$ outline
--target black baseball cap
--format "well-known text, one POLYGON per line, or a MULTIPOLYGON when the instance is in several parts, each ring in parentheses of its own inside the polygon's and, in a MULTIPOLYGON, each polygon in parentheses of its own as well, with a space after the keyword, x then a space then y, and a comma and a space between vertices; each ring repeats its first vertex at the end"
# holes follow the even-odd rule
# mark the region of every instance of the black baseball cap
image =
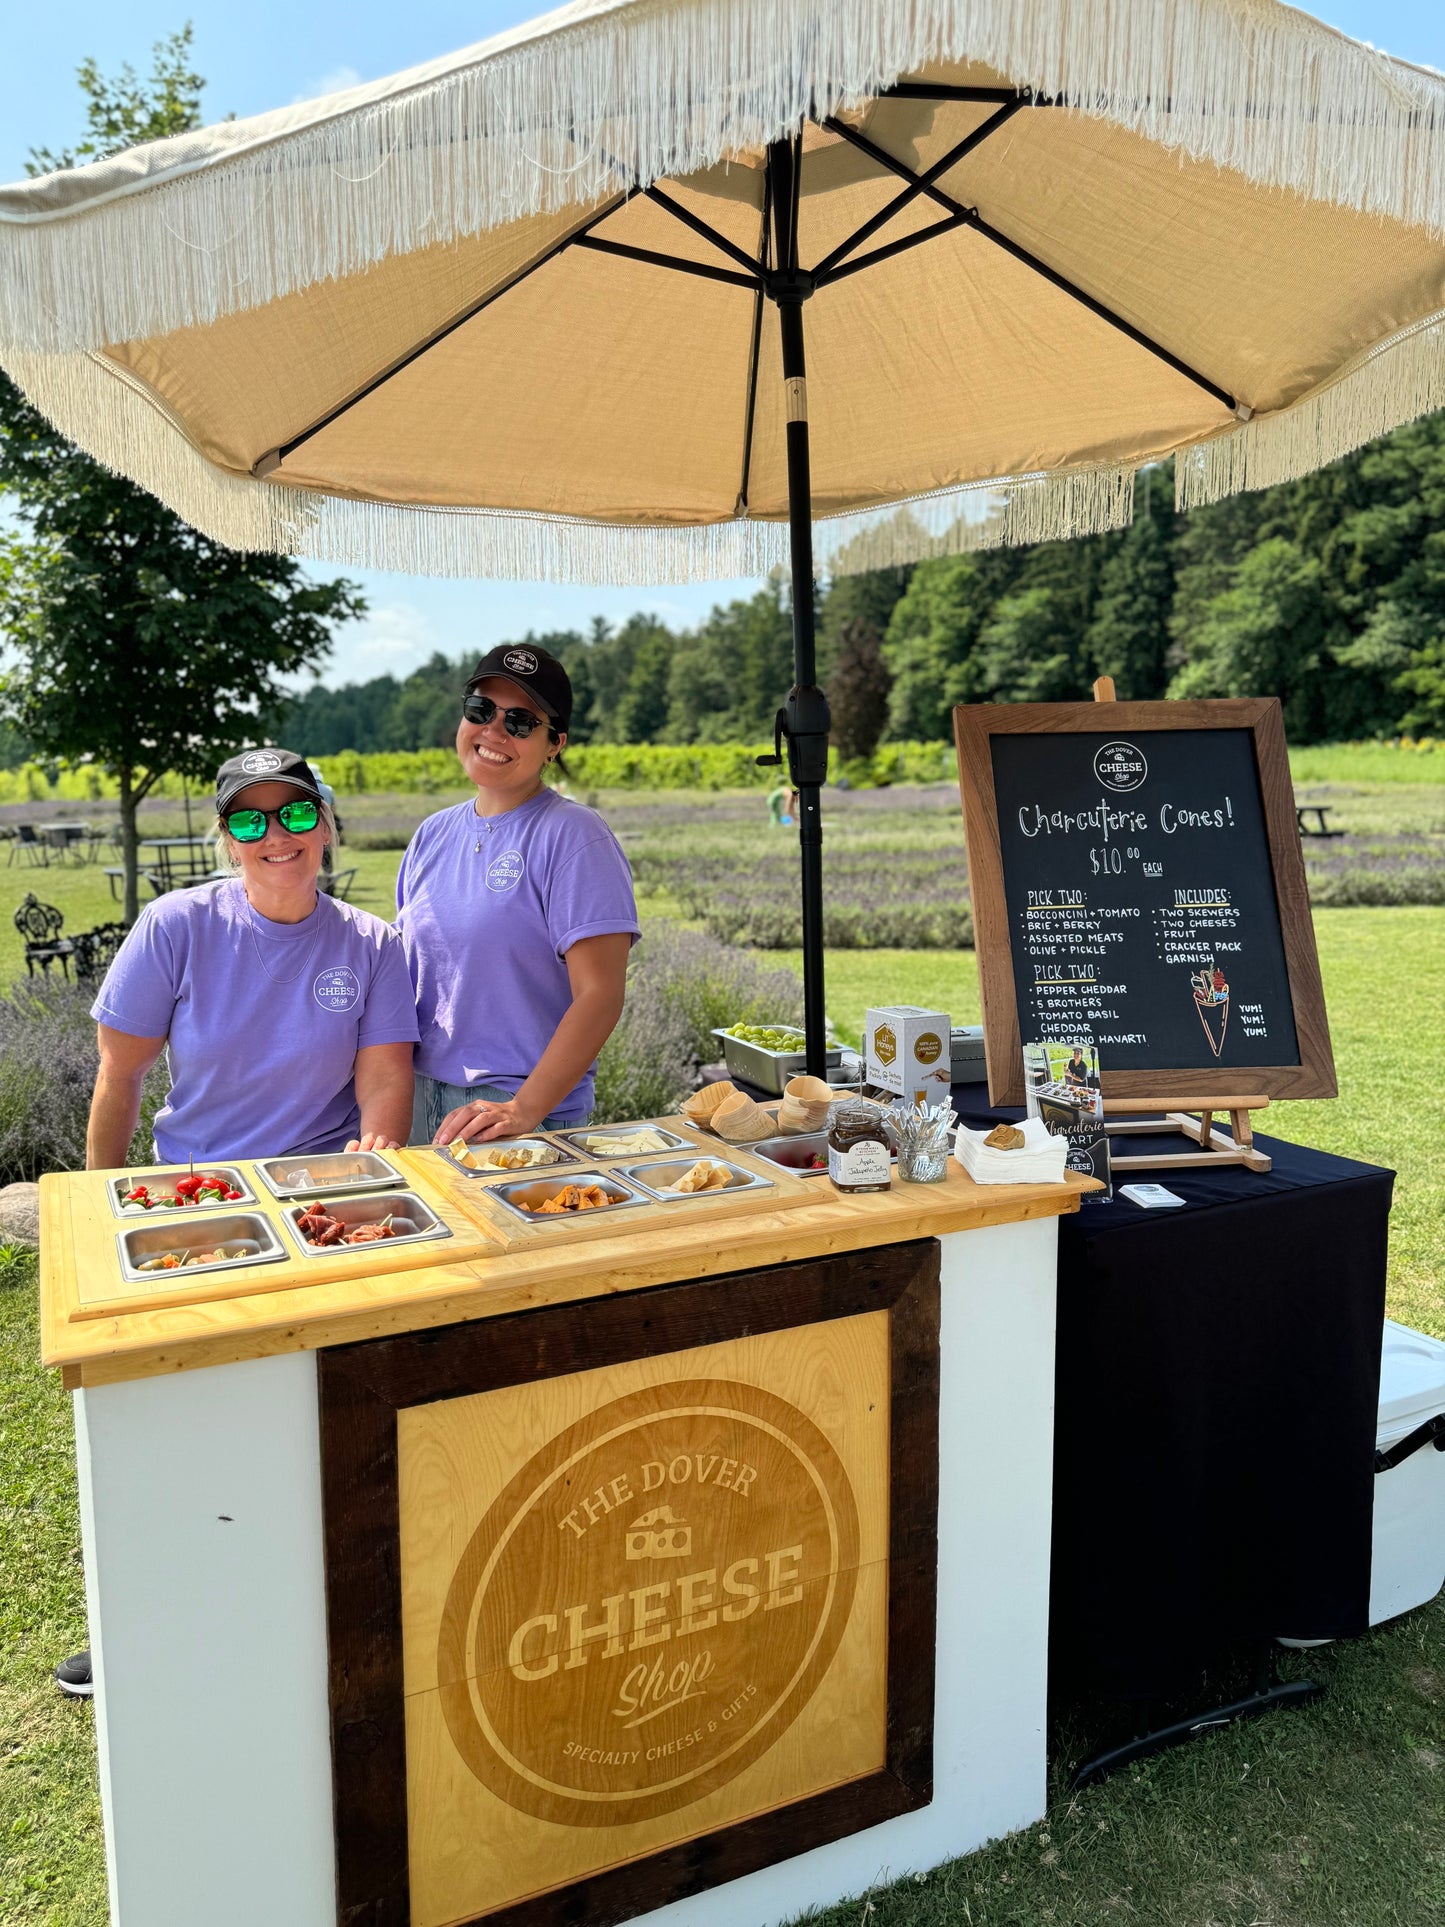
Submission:
POLYGON ((283 783, 324 804, 325 798, 315 775, 304 758, 290 750, 274 747, 249 749, 223 763, 217 774, 216 793, 217 816, 225 816, 236 796, 258 783, 283 783))
POLYGON ((466 686, 468 692, 479 682, 491 677, 506 678, 521 687, 551 720, 556 729, 564 733, 569 729, 573 699, 570 680, 561 662, 547 650, 530 643, 499 645, 487 653, 479 662, 466 686))

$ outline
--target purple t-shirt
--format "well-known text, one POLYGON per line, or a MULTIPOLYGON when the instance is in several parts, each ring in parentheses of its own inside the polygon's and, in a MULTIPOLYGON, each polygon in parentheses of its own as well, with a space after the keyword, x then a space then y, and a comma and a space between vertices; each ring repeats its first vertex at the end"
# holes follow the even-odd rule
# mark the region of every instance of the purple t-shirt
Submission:
MULTIPOLYGON (((421 1033, 417 1072, 453 1085, 491 1084, 514 1093, 532 1072, 573 999, 564 954, 579 940, 603 934, 640 934, 629 865, 614 835, 596 813, 546 790, 513 810, 492 818, 479 817, 470 801, 436 813, 422 822, 403 857, 397 880, 398 919, 416 991, 421 1033)), ((591 1107, 594 1065, 554 1110, 567 1120, 587 1115, 591 1107)))
POLYGON ((313 913, 298 924, 275 923, 252 911, 238 879, 168 893, 145 907, 109 969, 90 1013, 101 1023, 134 1036, 167 1037, 172 1089, 153 1126, 157 1153, 161 1162, 286 1155, 343 1148, 357 1132, 359 1113, 354 1087, 354 1057, 361 1046, 416 1042, 418 1031, 413 991, 400 940, 386 921, 322 894, 313 913))

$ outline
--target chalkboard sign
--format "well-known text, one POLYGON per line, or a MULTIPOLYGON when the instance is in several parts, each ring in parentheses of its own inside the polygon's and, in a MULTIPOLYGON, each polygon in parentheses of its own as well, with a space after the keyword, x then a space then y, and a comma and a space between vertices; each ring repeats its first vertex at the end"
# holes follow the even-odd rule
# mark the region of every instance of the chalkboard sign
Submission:
POLYGON ((1333 1097, 1336 1087, 1278 701, 1239 701, 967 706, 955 710, 991 1097, 994 1102, 1023 1102, 1021 1043, 1049 1039, 1094 1043, 1100 1049, 1105 1094, 1116 1098, 1333 1097))

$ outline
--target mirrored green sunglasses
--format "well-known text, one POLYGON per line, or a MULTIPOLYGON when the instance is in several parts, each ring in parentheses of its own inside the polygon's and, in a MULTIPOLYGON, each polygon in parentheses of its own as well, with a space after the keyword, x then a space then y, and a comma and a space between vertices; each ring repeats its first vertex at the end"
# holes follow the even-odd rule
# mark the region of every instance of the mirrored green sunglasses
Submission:
POLYGON ((267 832, 268 820, 274 817, 289 833, 300 834, 313 830, 319 822, 319 806, 314 800, 300 799, 285 803, 273 810, 243 809, 229 813, 225 820, 228 833, 238 842, 254 842, 263 840, 267 832))

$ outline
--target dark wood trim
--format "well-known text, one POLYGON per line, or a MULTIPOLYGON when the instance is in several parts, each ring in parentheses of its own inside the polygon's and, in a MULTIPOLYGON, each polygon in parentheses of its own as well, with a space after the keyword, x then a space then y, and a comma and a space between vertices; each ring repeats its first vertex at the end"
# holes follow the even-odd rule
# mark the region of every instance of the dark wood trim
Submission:
POLYGON ((990 1101, 1017 1105, 1024 1101, 1021 1043, 989 739, 1004 734, 1151 732, 1175 730, 1246 729, 1252 735, 1300 1061, 1290 1065, 1219 1069, 1155 1067, 1145 1071, 1103 1071, 1104 1096, 1112 1098, 1206 1098, 1222 1091, 1281 1099, 1334 1097, 1338 1090, 1297 824, 1280 705, 1276 697, 1219 700, 956 706, 954 720, 984 1021, 990 1101))
POLYGON ((495 1927, 608 1927, 930 1803, 932 1776, 937 1568, 939 1344, 939 1245, 925 1240, 400 1336, 318 1352, 339 1921, 346 1927, 409 1927, 408 1866, 396 1417, 400 1409, 743 1337, 880 1311, 890 1313, 890 1520, 886 1764, 875 1773, 477 1917, 495 1927))

